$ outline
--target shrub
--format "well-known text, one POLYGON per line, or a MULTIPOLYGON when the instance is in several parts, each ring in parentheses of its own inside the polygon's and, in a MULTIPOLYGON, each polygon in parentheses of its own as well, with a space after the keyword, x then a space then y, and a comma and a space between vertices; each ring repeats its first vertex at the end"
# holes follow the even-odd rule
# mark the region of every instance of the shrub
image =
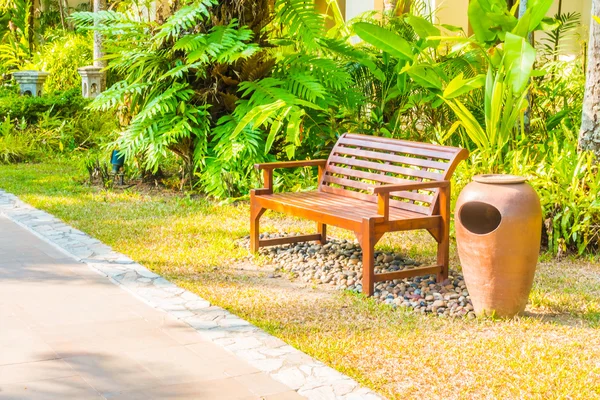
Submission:
POLYGON ((71 118, 82 112, 89 101, 81 97, 79 89, 72 89, 64 92, 58 92, 40 97, 21 96, 14 94, 10 94, 4 97, 0 96, 0 119, 8 118, 21 121, 23 120, 29 124, 36 124, 42 115, 47 114, 51 116, 59 116, 65 118, 71 118))
POLYGON ((84 34, 68 32, 64 32, 59 36, 46 44, 36 53, 33 59, 33 69, 40 70, 50 73, 45 83, 45 92, 50 93, 57 91, 62 91, 74 88, 80 88, 81 83, 81 79, 77 71, 77 68, 92 64, 93 58, 93 37, 88 33, 84 34))

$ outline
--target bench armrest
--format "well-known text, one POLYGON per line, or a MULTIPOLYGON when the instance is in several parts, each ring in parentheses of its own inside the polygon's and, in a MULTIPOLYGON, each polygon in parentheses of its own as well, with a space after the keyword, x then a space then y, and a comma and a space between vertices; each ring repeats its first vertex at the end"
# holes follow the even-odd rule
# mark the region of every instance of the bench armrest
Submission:
POLYGON ((371 188, 370 193, 378 195, 378 214, 382 216, 384 221, 389 221, 389 207, 390 193, 399 191, 427 189, 440 188, 440 196, 439 200, 441 205, 440 209, 447 210, 444 212, 449 214, 450 185, 450 181, 445 180, 441 181, 419 182, 414 182, 403 184, 397 184, 383 185, 371 188))
POLYGON ((279 168, 291 168, 313 166, 325 166, 327 160, 323 159, 317 159, 315 160, 294 161, 280 162, 276 162, 257 164, 254 165, 255 168, 261 170, 271 170, 279 168))
POLYGON ((370 189, 372 194, 382 194, 400 191, 409 190, 431 189, 436 188, 444 188, 450 186, 450 181, 445 180, 441 181, 418 182, 414 182, 403 184, 393 184, 377 186, 370 189))

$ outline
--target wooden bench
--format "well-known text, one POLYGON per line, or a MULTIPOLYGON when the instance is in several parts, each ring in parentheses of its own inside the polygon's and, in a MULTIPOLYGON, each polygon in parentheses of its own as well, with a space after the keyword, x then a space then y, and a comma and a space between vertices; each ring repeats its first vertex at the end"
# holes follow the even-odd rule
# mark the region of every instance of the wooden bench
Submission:
POLYGON ((449 249, 450 195, 450 179, 458 163, 468 157, 468 150, 401 140, 346 133, 340 137, 327 160, 314 160, 258 164, 254 167, 263 171, 264 188, 251 190, 251 251, 256 252, 259 247, 316 240, 323 244, 327 241, 326 226, 331 225, 352 230, 360 243, 363 255, 362 292, 369 296, 374 293, 374 282, 432 274, 436 274, 438 282, 448 277, 449 249), (402 231, 426 228, 438 243, 437 260, 436 265, 386 273, 374 274, 374 246, 386 232, 402 231), (259 218, 268 209, 317 221, 317 234, 267 239, 259 239, 259 218), (319 177, 318 190, 310 192, 273 193, 273 170, 277 168, 305 167, 318 165, 319 177))

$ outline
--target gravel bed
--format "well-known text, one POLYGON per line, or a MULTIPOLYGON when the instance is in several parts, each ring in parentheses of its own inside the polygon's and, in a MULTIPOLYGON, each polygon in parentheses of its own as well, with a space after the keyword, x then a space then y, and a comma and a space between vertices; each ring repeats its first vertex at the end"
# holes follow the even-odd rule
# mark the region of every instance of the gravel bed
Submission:
MULTIPOLYGON (((259 252, 271 259, 277 270, 290 273, 294 278, 307 283, 314 283, 342 290, 361 292, 362 266, 362 252, 358 243, 350 241, 330 238, 327 244, 322 245, 311 242, 306 242, 261 248, 259 252)), ((450 271, 448 279, 438 284, 434 275, 379 282, 375 285, 374 298, 391 306, 409 309, 417 313, 437 314, 442 317, 460 317, 475 318, 471 301, 462 275, 454 271, 450 271)), ((375 273, 412 269, 419 266, 419 262, 395 253, 376 251, 375 273)), ((281 233, 260 235, 262 239, 283 237, 281 233)), ((242 244, 248 247, 249 237, 246 237, 242 244)))

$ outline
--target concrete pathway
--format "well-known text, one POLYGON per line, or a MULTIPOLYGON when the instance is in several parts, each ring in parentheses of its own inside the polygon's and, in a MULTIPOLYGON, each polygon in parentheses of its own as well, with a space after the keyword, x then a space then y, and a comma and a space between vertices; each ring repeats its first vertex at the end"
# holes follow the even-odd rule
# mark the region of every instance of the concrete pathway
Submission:
POLYGON ((0 191, 0 212, 9 218, 0 215, 0 399, 254 399, 375 399, 379 397, 349 378, 313 359, 235 316, 176 286, 92 238, 70 227, 48 214, 19 201, 16 197, 0 191))

